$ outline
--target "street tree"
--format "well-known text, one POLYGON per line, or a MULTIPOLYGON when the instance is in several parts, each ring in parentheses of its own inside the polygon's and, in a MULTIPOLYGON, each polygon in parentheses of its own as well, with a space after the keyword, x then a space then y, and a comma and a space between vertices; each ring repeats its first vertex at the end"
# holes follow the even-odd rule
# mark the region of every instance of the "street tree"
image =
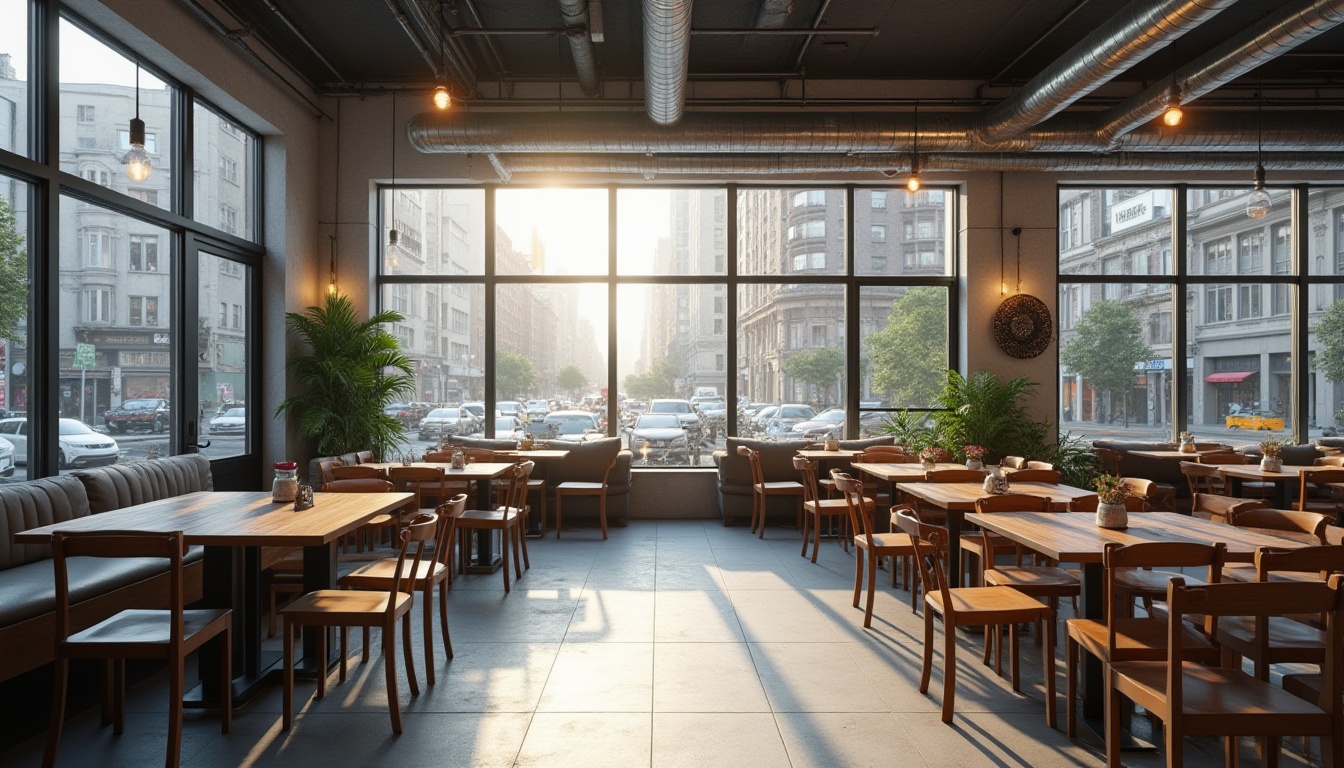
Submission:
POLYGON ((677 393, 675 383, 680 374, 677 367, 665 358, 660 358, 651 365, 647 372, 627 375, 625 382, 625 392, 630 397, 641 400, 670 397, 677 393))
POLYGON ((1084 376, 1094 390, 1111 393, 1112 410, 1118 394, 1122 403, 1124 422, 1128 426, 1129 407, 1128 396, 1134 385, 1136 364, 1152 356, 1152 351, 1142 340, 1142 326, 1133 308, 1129 304, 1113 301, 1104 301, 1094 305, 1083 314, 1076 328, 1075 336, 1062 347, 1059 361, 1072 372, 1084 376))
POLYGON ((531 392, 537 381, 537 375, 531 361, 522 355, 501 350, 496 361, 496 385, 498 398, 508 400, 521 399, 531 392))
POLYGON ((5 198, 0 197, 0 340, 21 341, 18 329, 28 312, 29 279, 27 254, 23 236, 19 233, 14 210, 5 198))
POLYGON ((557 373, 556 384, 560 391, 568 393, 576 399, 588 385, 587 378, 578 366, 571 364, 563 368, 557 373))
POLYGON ((818 400, 824 400, 829 397, 832 386, 844 371, 845 361, 843 350, 835 348, 815 348, 796 353, 785 360, 783 367, 784 372, 795 379, 811 385, 815 388, 818 400))
POLYGON ((868 337, 867 344, 872 370, 872 390, 894 405, 911 406, 926 406, 931 404, 944 385, 948 361, 947 318, 947 291, 936 287, 914 287, 908 289, 892 303, 886 327, 868 337))

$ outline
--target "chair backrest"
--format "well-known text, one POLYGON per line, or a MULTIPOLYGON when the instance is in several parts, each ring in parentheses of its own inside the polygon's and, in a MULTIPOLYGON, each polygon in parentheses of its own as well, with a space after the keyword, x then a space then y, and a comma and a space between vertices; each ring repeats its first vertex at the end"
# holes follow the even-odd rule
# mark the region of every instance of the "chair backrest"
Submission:
POLYGON ((881 463, 892 464, 919 463, 918 458, 896 450, 877 451, 876 448, 895 448, 886 446, 875 446, 867 449, 852 461, 860 463, 881 463))
POLYGON ((434 538, 439 528, 437 514, 421 513, 414 518, 408 526, 400 532, 401 543, 395 569, 390 584, 386 612, 389 622, 394 614, 399 593, 410 594, 412 590, 407 582, 413 583, 413 579, 423 558, 426 543, 434 538), (405 568, 409 548, 413 541, 415 545, 413 564, 409 570, 405 568))
POLYGON ((1223 489, 1223 481, 1218 469, 1212 466, 1190 461, 1179 461, 1180 472, 1186 477, 1192 498, 1200 494, 1213 494, 1220 493, 1223 489))
POLYGON ((427 463, 439 463, 450 464, 452 460, 452 452, 441 451, 439 452, 426 452, 422 458, 422 462, 427 463))
POLYGON ((1049 498, 1025 494, 1015 494, 1009 493, 978 498, 975 502, 976 513, 1027 512, 1050 512, 1052 502, 1049 498))
MULTIPOLYGON (((1077 512, 1096 512, 1099 504, 1099 497, 1095 494, 1088 495, 1075 498, 1070 501, 1069 506, 1070 511, 1077 512)), ((1149 512, 1149 505, 1143 497, 1132 496, 1125 496, 1122 503, 1127 512, 1149 512)))
POLYGON ((317 479, 323 488, 334 479, 332 471, 335 467, 344 465, 338 458, 327 458, 318 460, 317 465, 319 476, 317 479))
POLYGON ((466 463, 488 463, 495 462, 497 458, 495 451, 491 449, 483 448, 464 448, 463 451, 466 463))
POLYGON ((1330 519, 1325 515, 1311 512, 1291 511, 1266 508, 1248 508, 1230 512, 1229 521, 1233 526, 1241 528, 1253 528, 1310 534, 1316 538, 1321 544, 1325 544, 1324 531, 1330 519))
POLYGON ((941 593, 942 607, 945 614, 945 628, 955 625, 955 605, 951 597, 946 577, 945 567, 942 560, 945 551, 946 533, 942 527, 921 522, 909 508, 903 508, 895 511, 895 519, 900 529, 909 535, 916 552, 915 560, 926 594, 935 589, 941 593))
POLYGON ((1311 485, 1344 484, 1344 468, 1327 467, 1318 469, 1305 468, 1300 472, 1299 487, 1299 508, 1306 509, 1309 500, 1311 485))
POLYGON ((1197 456, 1198 463, 1209 465, 1224 464, 1244 465, 1251 463, 1251 458, 1246 455, 1230 452, 1207 453, 1197 456))
POLYGON ((334 480, 325 487, 326 492, 345 493, 381 493, 393 491, 393 485, 390 481, 377 478, 358 478, 345 480, 334 480))
POLYGON ((830 472, 835 485, 836 490, 842 494, 846 504, 846 508, 854 534, 863 536, 870 553, 873 545, 873 523, 863 502, 863 482, 841 471, 837 469, 830 472))
POLYGON ((52 551, 56 598, 55 641, 59 658, 61 647, 71 634, 68 557, 120 558, 149 558, 169 560, 169 593, 170 629, 169 646, 164 652, 170 654, 181 648, 184 633, 183 616, 184 603, 183 560, 187 546, 183 532, 152 532, 117 530, 103 531, 59 531, 52 534, 52 551))
POLYGON ((792 460, 794 468, 798 470, 802 478, 804 504, 816 504, 820 498, 817 486, 816 463, 802 456, 794 456, 792 460))
POLYGON ((1328 545, 1344 545, 1344 528, 1333 525, 1328 525, 1323 533, 1324 542, 1328 545))
POLYGON ((1103 472, 1117 477, 1121 476, 1122 454, 1116 450, 1098 447, 1094 449, 1098 459, 1098 462, 1103 472))
POLYGON ((1208 493, 1197 493, 1192 496, 1192 512, 1193 516, 1231 524, 1231 517, 1239 511, 1267 507, 1266 502, 1259 500, 1249 500, 1208 493))
POLYGON ((982 482, 986 476, 984 472, 978 470, 956 469, 946 469, 944 470, 930 470, 925 473, 925 480, 929 482, 944 483, 982 482))
POLYGON ((864 454, 882 454, 902 456, 907 455, 905 450, 901 446, 891 445, 872 445, 863 448, 864 454))
POLYGON ((1025 457, 1015 456, 1004 456, 1000 462, 1001 466, 1006 468, 1021 469, 1027 468, 1027 460, 1025 457))
POLYGON ((737 451, 739 456, 747 457, 749 463, 753 484, 756 485, 764 484, 763 475, 760 460, 759 452, 747 446, 743 445, 738 447, 737 451))
POLYGON ((375 467, 353 465, 351 466, 337 466, 332 468, 332 481, 363 479, 387 479, 386 471, 375 467))
POLYGON ((459 493, 450 499, 438 505, 435 512, 438 518, 438 529, 435 533, 435 546, 432 556, 435 561, 447 567, 451 565, 450 556, 454 538, 457 520, 464 512, 467 500, 467 494, 459 493))
POLYGON ((444 469, 440 467, 421 467, 393 466, 388 469, 388 478, 396 489, 415 493, 416 510, 424 508, 423 500, 424 496, 432 496, 436 502, 441 502, 446 495, 444 469))
POLYGON ((356 453, 357 462, 360 464, 372 463, 374 458, 372 450, 363 450, 356 453))
POLYGON ((1321 574, 1322 580, 1334 573, 1344 573, 1344 546, 1323 544, 1319 546, 1309 546, 1292 549, 1279 550, 1264 547, 1257 549, 1255 560, 1258 581, 1268 581, 1272 572, 1313 572, 1321 574))
POLYGON ((1222 567, 1226 559, 1226 545, 1221 542, 1211 545, 1188 542, 1145 542, 1126 546, 1110 542, 1103 548, 1103 564, 1106 574, 1103 589, 1103 600, 1108 628, 1108 648, 1116 659, 1116 618, 1130 615, 1129 593, 1116 587, 1115 583, 1122 568, 1184 568, 1205 567, 1209 583, 1220 582, 1222 567))
POLYGON ((502 508, 521 511, 525 508, 530 475, 536 466, 534 461, 519 461, 506 474, 507 483, 503 499, 502 508))
POLYGON ((1333 467, 1344 467, 1344 456, 1328 456, 1316 458, 1314 461, 1314 466, 1333 467))
POLYGON ((1055 484, 1059 483, 1061 476, 1059 471, 1051 469, 1042 469, 1030 468, 1015 470, 1008 474, 1008 479, 1012 482, 1041 482, 1055 484))
POLYGON ((1026 469, 1033 470, 1054 470, 1055 468, 1053 464, 1048 462, 1032 460, 1027 462, 1026 469))

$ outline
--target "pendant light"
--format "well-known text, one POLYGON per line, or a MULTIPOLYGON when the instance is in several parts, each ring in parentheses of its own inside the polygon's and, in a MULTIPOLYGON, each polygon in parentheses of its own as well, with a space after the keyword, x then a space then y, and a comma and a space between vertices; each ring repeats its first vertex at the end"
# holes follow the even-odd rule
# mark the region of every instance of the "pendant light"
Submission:
POLYGON ((440 112, 449 109, 452 105, 451 95, 443 80, 447 71, 446 54, 444 46, 444 32, 446 32, 447 22, 444 12, 443 0, 439 2, 439 16, 444 29, 440 30, 439 40, 440 44, 440 68, 437 74, 438 83, 432 94, 432 103, 440 112))
POLYGON ((1246 207, 1246 214, 1252 219, 1264 219, 1272 209, 1272 201, 1269 194, 1265 189, 1265 169, 1262 162, 1262 105, 1257 103, 1257 161, 1253 176, 1253 191, 1248 199, 1246 207))
POLYGON ((329 283, 327 287, 328 296, 334 297, 339 294, 336 266, 336 247, 338 235, 339 211, 340 175, 341 163, 340 159, 341 141, 341 104, 343 100, 337 98, 337 112, 335 124, 335 184, 333 208, 332 233, 329 239, 329 283))
POLYGON ((1181 105, 1179 88, 1174 84, 1167 91, 1167 103, 1162 115, 1162 120, 1164 124, 1170 127, 1176 127, 1180 125, 1183 119, 1183 110, 1181 105))
POLYGON ((921 187, 921 182, 919 176, 921 170, 918 149, 918 114, 919 104, 917 100, 914 107, 914 132, 911 165, 911 174, 906 183, 907 192, 913 193, 917 192, 921 187))
POLYGON ((139 110, 140 106, 140 69, 137 62, 136 69, 136 108, 135 117, 129 122, 129 143, 131 148, 123 157, 121 161, 126 167, 126 175, 135 182, 144 182, 150 177, 152 170, 151 159, 144 149, 146 132, 144 122, 140 118, 139 110))
POLYGON ((386 247, 388 263, 389 267, 396 268, 399 264, 399 233, 396 227, 396 202, 397 194, 396 155, 397 128, 396 115, 396 91, 391 91, 391 108, 392 123, 391 137, 392 183, 390 194, 392 198, 389 222, 391 226, 386 247))

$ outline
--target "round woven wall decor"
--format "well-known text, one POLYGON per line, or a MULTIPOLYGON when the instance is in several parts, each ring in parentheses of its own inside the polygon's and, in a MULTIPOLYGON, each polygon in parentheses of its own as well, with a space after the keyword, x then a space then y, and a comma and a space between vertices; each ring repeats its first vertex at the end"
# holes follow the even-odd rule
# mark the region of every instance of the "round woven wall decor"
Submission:
POLYGON ((1018 294, 1003 300, 994 317, 994 335, 997 343, 1007 354, 1019 358, 1032 358, 1040 355, 1047 347, 1051 339, 1053 325, 1048 307, 1039 298, 1026 294, 1018 294))

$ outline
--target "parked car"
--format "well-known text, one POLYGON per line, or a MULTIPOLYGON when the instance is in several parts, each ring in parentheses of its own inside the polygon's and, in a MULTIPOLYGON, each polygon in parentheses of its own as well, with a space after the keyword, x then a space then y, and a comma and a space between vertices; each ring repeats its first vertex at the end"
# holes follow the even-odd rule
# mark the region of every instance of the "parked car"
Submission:
POLYGON ((845 411, 841 408, 830 408, 811 419, 793 424, 790 430, 790 437, 794 437, 818 440, 824 440, 829 437, 839 438, 843 436, 845 417, 845 411))
POLYGON ((592 440, 604 437, 594 414, 587 411, 575 410, 549 412, 542 420, 549 432, 562 439, 592 440))
POLYGON ((394 403, 384 407, 384 413, 400 421, 406 429, 410 430, 418 428, 421 419, 428 413, 428 409, 415 404, 407 403, 394 403))
POLYGON ((168 399, 159 398, 139 398, 124 401, 121 405, 106 412, 105 417, 108 430, 114 433, 125 433, 136 429, 156 433, 163 433, 169 426, 171 417, 168 399))
POLYGON ((1281 431, 1285 429, 1285 421, 1283 417, 1274 415, 1265 411, 1250 410, 1226 416, 1225 424, 1228 429, 1239 429, 1272 430, 1281 431))
MULTIPOLYGON (((58 440, 59 446, 58 460, 60 469, 93 467, 116 463, 120 455, 119 445, 110 436, 97 432, 79 420, 71 418, 60 418, 58 440)), ((30 423, 24 418, 0 419, 0 436, 13 445, 14 463, 27 465, 28 461, 27 439, 30 423)))
POLYGON ((690 437, 675 414, 647 413, 638 418, 631 430, 629 444, 631 451, 645 463, 690 463, 690 437))
POLYGON ((651 401, 647 413, 652 414, 675 414, 682 425, 692 432, 697 433, 700 427, 700 418, 689 401, 680 399, 656 399, 651 401))
POLYGON ((451 435, 467 435, 475 430, 475 420, 469 411, 461 407, 433 408, 418 424, 418 438, 423 441, 451 435))
POLYGON ((481 402, 464 402, 461 407, 469 412, 476 421, 478 428, 482 426, 485 422, 485 405, 481 402))
POLYGON ((246 407, 232 407, 209 422, 209 433, 213 435, 236 434, 242 434, 246 432, 246 407))
POLYGON ((517 417, 511 416, 497 416, 495 419, 495 439, 502 439, 521 440, 524 436, 524 428, 522 423, 517 417))
POLYGON ((3 438, 0 438, 0 477, 7 478, 14 475, 16 466, 15 459, 15 449, 14 444, 3 438))
POLYGON ((543 399, 533 399, 527 401, 525 407, 529 420, 543 420, 545 416, 551 409, 548 401, 543 399))
POLYGON ((771 416, 777 412, 780 406, 773 404, 768 404, 759 408, 752 414, 751 419, 759 428, 763 428, 771 416))
POLYGON ((648 410, 648 404, 642 401, 628 400, 621 405, 621 418, 622 424, 628 427, 634 424, 636 420, 648 410))
POLYGON ((812 407, 802 404, 784 404, 772 415, 768 419, 765 425, 767 435, 777 437, 783 437, 789 434, 794 424, 806 421, 814 418, 816 414, 812 407))
POLYGON ((514 416, 525 422, 528 420, 525 408, 520 401, 507 400, 497 402, 496 409, 501 415, 508 416, 514 416))

